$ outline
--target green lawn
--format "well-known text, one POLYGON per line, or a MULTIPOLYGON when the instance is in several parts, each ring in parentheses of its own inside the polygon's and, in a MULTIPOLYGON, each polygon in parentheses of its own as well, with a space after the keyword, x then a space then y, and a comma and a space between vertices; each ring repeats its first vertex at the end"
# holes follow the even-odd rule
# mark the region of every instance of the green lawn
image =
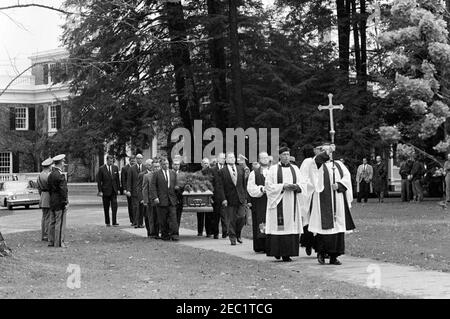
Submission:
MULTIPOLYGON (((450 208, 444 209, 438 205, 438 200, 427 199, 423 202, 402 203, 399 198, 390 198, 379 204, 375 199, 369 199, 369 203, 364 205, 357 203, 353 204, 352 213, 357 228, 354 233, 346 235, 346 253, 353 256, 372 258, 376 260, 392 262, 407 265, 415 265, 427 269, 440 270, 446 272, 450 271, 450 208)), ((182 227, 196 229, 196 214, 183 214, 182 227)), ((243 237, 252 238, 251 226, 244 226, 243 237)))
POLYGON ((193 248, 177 243, 138 237, 117 228, 109 228, 98 226, 69 228, 67 234, 68 248, 50 248, 40 241, 38 231, 10 234, 5 236, 8 244, 13 250, 14 256, 0 258, 0 300, 6 298, 206 298, 228 298, 232 299, 249 298, 261 299, 270 298, 399 298, 399 295, 337 281, 331 281, 321 277, 308 275, 277 267, 277 263, 252 261, 212 251, 193 248), (78 264, 81 270, 81 289, 69 289, 67 285, 69 264, 78 264))

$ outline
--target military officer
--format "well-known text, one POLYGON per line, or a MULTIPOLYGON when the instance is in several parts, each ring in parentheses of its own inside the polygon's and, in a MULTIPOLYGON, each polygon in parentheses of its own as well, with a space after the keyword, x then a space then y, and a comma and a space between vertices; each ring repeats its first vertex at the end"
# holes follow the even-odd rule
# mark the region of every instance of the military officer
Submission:
POLYGON ((41 163, 43 169, 39 176, 38 175, 37 183, 40 196, 40 200, 39 205, 42 210, 41 229, 41 237, 42 241, 48 241, 48 233, 50 221, 50 196, 48 184, 48 178, 51 172, 51 166, 53 163, 53 158, 49 158, 41 163))
POLYGON ((61 154, 53 157, 54 167, 48 178, 48 184, 50 195, 50 222, 48 244, 49 247, 61 247, 66 248, 64 241, 64 236, 66 225, 66 219, 68 200, 68 191, 66 178, 63 172, 65 164, 65 154, 61 154))

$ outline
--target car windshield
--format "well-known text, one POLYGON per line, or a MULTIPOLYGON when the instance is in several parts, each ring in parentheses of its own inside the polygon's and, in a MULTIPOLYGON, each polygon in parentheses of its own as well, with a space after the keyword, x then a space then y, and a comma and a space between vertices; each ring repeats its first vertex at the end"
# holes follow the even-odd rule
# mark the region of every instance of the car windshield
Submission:
POLYGON ((3 190, 8 191, 19 191, 24 190, 28 188, 31 188, 30 181, 16 181, 12 182, 4 182, 3 185, 3 190))

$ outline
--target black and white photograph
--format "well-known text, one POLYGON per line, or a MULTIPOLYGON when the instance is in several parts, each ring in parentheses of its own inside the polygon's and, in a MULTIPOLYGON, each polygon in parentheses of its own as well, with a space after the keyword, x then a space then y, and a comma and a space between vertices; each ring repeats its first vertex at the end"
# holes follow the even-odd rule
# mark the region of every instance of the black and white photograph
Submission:
MULTIPOLYGON (((450 299, 450 0, 0 0, 0 300, 71 299, 171 300, 163 309, 168 317, 228 317, 236 315, 271 317, 282 313, 286 300, 296 313, 307 307, 306 300, 349 300, 450 299)), ((334 314, 334 310, 323 308, 324 314, 334 314)))

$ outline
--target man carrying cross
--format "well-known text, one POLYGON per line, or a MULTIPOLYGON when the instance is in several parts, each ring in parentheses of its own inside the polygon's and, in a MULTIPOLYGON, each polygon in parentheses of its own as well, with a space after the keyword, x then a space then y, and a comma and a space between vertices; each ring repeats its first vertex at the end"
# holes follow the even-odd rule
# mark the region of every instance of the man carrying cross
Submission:
POLYGON ((353 230, 355 226, 352 219, 350 211, 353 196, 350 172, 341 161, 335 160, 333 164, 330 158, 334 146, 325 144, 321 147, 322 152, 315 157, 315 165, 310 165, 310 182, 313 184, 315 191, 312 196, 310 208, 309 231, 315 234, 315 249, 317 253, 318 262, 323 265, 327 254, 330 258, 330 264, 339 265, 341 264, 337 257, 345 253, 345 249, 344 236, 345 232, 353 230))
POLYGON ((325 256, 330 256, 330 264, 339 265, 342 263, 336 258, 345 253, 345 247, 344 236, 345 232, 353 230, 355 226, 352 219, 350 211, 353 194, 350 172, 341 161, 331 159, 335 150, 334 141, 334 136, 333 109, 343 109, 343 105, 335 106, 332 103, 332 94, 329 94, 329 106, 319 106, 319 110, 326 109, 330 110, 330 132, 332 144, 326 144, 322 145, 320 153, 314 157, 315 165, 310 165, 309 182, 313 184, 314 192, 312 196, 310 207, 309 231, 315 234, 315 249, 317 253, 318 263, 325 264, 325 256))
POLYGON ((266 238, 266 255, 281 259, 286 262, 291 261, 290 256, 299 256, 299 237, 302 232, 301 206, 305 201, 304 197, 306 197, 307 177, 301 175, 299 169, 296 165, 290 163, 290 152, 289 148, 284 146, 279 148, 280 158, 280 163, 270 167, 265 180, 265 189, 267 197, 266 224, 265 230, 266 238))

